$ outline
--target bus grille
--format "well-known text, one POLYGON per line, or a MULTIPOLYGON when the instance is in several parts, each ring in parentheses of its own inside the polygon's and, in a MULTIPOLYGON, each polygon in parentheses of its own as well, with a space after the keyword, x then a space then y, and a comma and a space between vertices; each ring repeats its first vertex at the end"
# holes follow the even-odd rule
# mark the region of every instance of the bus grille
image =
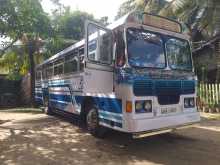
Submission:
POLYGON ((182 94, 193 94, 195 91, 195 83, 194 81, 182 80, 184 81, 176 80, 154 80, 156 81, 148 80, 136 80, 134 83, 133 88, 133 92, 135 96, 157 96, 159 104, 162 105, 177 104, 179 101, 181 93, 182 94))

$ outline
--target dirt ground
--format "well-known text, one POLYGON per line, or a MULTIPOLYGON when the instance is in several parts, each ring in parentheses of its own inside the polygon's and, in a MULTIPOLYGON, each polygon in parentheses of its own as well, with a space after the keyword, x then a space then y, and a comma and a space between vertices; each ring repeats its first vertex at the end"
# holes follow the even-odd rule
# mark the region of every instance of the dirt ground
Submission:
POLYGON ((26 113, 22 112, 0 111, 0 165, 63 165, 74 164, 79 165, 83 164, 108 165, 157 165, 193 165, 197 164, 202 165, 220 165, 220 116, 215 115, 209 116, 202 120, 201 125, 174 133, 155 136, 137 140, 133 140, 125 134, 114 132, 110 132, 105 139, 98 139, 93 137, 80 128, 75 124, 66 119, 56 116, 50 117, 36 111, 26 113))

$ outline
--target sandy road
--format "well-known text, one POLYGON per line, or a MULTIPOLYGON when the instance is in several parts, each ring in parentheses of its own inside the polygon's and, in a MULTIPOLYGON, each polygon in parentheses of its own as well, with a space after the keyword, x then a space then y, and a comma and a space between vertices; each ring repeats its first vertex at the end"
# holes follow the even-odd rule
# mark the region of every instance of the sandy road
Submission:
POLYGON ((35 113, 22 113, 0 112, 0 165, 58 165, 75 164, 79 165, 83 164, 110 165, 121 165, 119 164, 132 165, 160 164, 167 165, 208 165, 220 165, 220 120, 203 120, 200 125, 194 128, 179 131, 176 133, 160 135, 137 140, 130 139, 127 135, 115 132, 110 132, 105 139, 96 139, 72 123, 64 119, 57 117, 49 117, 43 114, 35 113))

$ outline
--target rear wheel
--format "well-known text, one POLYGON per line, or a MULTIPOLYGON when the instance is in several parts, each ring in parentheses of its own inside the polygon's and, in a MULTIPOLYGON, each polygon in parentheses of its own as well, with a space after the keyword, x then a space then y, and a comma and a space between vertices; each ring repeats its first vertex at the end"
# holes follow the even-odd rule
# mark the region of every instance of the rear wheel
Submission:
POLYGON ((92 135, 96 137, 103 138, 106 132, 106 128, 103 127, 99 125, 99 118, 98 111, 96 107, 92 106, 93 107, 89 108, 89 110, 87 114, 86 115, 86 123, 87 129, 92 135))

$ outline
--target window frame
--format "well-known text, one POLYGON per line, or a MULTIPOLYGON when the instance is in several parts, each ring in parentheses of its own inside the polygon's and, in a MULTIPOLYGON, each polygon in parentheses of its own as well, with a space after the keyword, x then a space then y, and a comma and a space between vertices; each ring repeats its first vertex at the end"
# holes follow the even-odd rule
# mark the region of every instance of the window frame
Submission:
MULTIPOLYGON (((113 45, 114 41, 113 34, 112 30, 106 28, 96 23, 89 21, 87 21, 86 24, 86 35, 85 39, 86 37, 85 48, 86 56, 88 60, 89 61, 93 63, 99 64, 102 65, 108 65, 108 66, 113 64, 113 45), (89 56, 89 36, 88 34, 89 30, 89 26, 91 25, 97 28, 97 31, 101 30, 106 31, 107 34, 110 34, 111 38, 111 47, 110 58, 109 62, 105 62, 91 59, 89 56)), ((100 33, 98 33, 98 38, 96 38, 97 46, 96 51, 98 54, 99 56, 100 52, 100 46, 99 42, 100 33), (98 52, 97 50, 98 48, 98 52)))
POLYGON ((79 56, 78 58, 79 54, 79 49, 77 48, 75 49, 74 49, 67 54, 65 55, 64 60, 64 74, 70 74, 79 72, 79 56), (66 67, 67 63, 70 63, 74 61, 76 58, 77 60, 77 67, 76 71, 66 72, 66 67), (71 58, 69 59, 66 58, 71 58))
MULTIPOLYGON (((60 58, 56 59, 53 63, 53 76, 57 76, 65 74, 64 73, 64 58, 60 58), (60 67, 58 66, 62 66, 62 73, 55 74, 55 67, 60 67)), ((59 69, 58 68, 58 70, 59 70, 59 69)))
POLYGON ((40 69, 36 69, 35 75, 36 73, 35 77, 36 81, 41 81, 42 79, 42 70, 40 69), (39 72, 40 74, 40 79, 38 76, 39 72))
POLYGON ((45 65, 47 66, 45 68, 46 74, 46 79, 51 79, 53 77, 54 73, 54 67, 52 66, 48 66, 51 64, 53 65, 53 63, 49 63, 45 65), (48 75, 49 74, 47 74, 49 69, 51 69, 52 72, 49 77, 48 75))

